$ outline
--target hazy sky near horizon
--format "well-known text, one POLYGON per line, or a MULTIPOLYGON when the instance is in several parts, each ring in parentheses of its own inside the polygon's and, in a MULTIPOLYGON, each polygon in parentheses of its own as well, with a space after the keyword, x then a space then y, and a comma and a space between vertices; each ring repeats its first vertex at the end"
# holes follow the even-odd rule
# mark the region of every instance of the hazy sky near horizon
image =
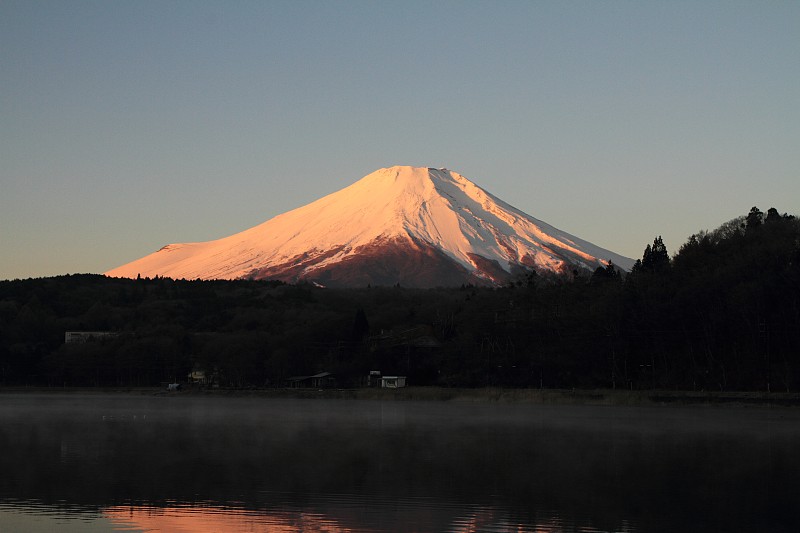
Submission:
POLYGON ((0 280, 72 273, 100 273, 151 253, 167 243, 205 241, 231 235, 344 187, 379 168, 398 164, 451 168, 526 213, 598 245, 634 258, 659 234, 672 254, 694 232, 715 227, 755 206, 800 214, 800 2, 676 1, 652 2, 324 1, 67 1, 7 0, 0 2, 0 280))

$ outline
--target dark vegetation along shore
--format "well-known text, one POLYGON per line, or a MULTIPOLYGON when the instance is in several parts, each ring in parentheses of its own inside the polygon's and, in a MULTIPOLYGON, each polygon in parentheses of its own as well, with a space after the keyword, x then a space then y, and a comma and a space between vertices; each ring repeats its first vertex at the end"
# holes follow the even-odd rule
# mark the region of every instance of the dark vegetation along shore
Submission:
POLYGON ((489 387, 471 388, 428 386, 414 386, 396 389, 382 388, 288 388, 284 387, 236 388, 186 387, 176 391, 169 391, 162 387, 58 387, 8 386, 0 388, 0 399, 5 395, 31 394, 36 395, 107 397, 111 395, 132 396, 157 396, 167 398, 189 398, 206 397, 223 399, 234 398, 310 400, 349 400, 441 402, 476 404, 494 403, 499 404, 614 406, 671 406, 800 407, 800 392, 724 391, 695 391, 596 389, 546 389, 489 387))
POLYGON ((265 389, 299 385, 350 390, 365 386, 370 371, 407 377, 409 385, 447 388, 544 389, 634 391, 694 391, 708 395, 738 391, 793 393, 800 389, 800 223, 794 216, 754 210, 711 231, 692 236, 671 258, 659 237, 647 247, 633 272, 623 278, 612 267, 559 279, 523 272, 511 285, 500 288, 459 287, 421 290, 398 287, 369 287, 337 290, 267 281, 194 281, 163 279, 113 279, 91 274, 0 282, 0 385, 7 387, 153 387, 162 383, 187 382, 192 371, 210 387, 225 389, 265 389), (100 332, 105 334, 71 338, 81 342, 67 342, 66 332, 100 332), (292 377, 322 375, 324 381, 292 381, 292 377))

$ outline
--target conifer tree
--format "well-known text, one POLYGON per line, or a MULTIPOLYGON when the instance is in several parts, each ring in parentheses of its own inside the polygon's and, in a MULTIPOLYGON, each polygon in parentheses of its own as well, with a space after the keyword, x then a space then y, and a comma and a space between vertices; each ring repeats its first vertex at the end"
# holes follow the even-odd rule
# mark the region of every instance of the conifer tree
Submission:
POLYGON ((759 227, 762 223, 763 218, 764 214, 755 206, 753 206, 747 216, 745 222, 745 231, 751 231, 759 227))
POLYGON ((645 249, 641 261, 637 260, 633 268, 632 272, 662 272, 668 269, 670 265, 670 258, 666 247, 661 236, 659 236, 654 239, 652 246, 648 244, 645 249))

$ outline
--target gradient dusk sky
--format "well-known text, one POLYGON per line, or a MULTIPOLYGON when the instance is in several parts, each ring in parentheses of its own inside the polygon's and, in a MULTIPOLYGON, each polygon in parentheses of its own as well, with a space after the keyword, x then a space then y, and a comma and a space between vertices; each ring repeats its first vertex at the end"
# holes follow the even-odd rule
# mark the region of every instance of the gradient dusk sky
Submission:
POLYGON ((342 188, 381 167, 406 165, 449 167, 528 214, 603 247, 634 258, 659 234, 673 254, 693 232, 714 228, 755 206, 800 214, 800 2, 606 1, 216 1, 69 1, 3 0, 0 4, 0 280, 72 273, 99 273, 143 256, 169 243, 205 241, 233 234, 342 188))

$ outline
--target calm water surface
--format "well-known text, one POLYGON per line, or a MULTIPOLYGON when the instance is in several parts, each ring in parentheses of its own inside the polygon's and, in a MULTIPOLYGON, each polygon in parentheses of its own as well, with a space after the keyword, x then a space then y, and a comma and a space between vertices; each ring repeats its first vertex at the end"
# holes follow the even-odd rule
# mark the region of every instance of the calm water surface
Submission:
POLYGON ((325 400, 291 400, 169 396, 0 394, 0 532, 103 532, 116 531, 189 532, 393 532, 800 531, 800 409, 677 407, 647 408, 325 400))

